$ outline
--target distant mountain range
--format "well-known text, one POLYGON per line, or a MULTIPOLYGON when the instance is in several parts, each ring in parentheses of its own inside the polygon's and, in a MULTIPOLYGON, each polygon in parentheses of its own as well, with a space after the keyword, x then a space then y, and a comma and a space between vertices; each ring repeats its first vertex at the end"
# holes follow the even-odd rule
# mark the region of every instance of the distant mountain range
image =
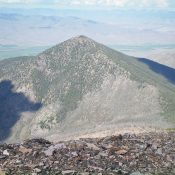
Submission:
POLYGON ((127 131, 138 132, 175 128, 175 69, 168 67, 147 59, 131 57, 104 46, 85 36, 78 36, 65 41, 41 53, 35 57, 21 57, 0 61, 0 141, 5 140, 11 142, 24 139, 31 137, 43 137, 53 141, 76 138, 86 136, 94 136, 109 135, 115 132, 125 132, 127 131))
MULTIPOLYGON (((73 36, 80 34, 86 35, 91 37, 98 41, 108 45, 113 45, 120 44, 131 45, 135 42, 135 45, 150 44, 174 44, 174 38, 172 34, 174 31, 174 18, 167 20, 154 19, 153 21, 147 20, 143 17, 139 17, 139 13, 134 17, 132 13, 130 17, 122 17, 124 13, 120 13, 116 16, 114 16, 108 10, 107 14, 102 18, 113 17, 114 18, 103 21, 96 19, 95 14, 89 19, 87 19, 89 15, 86 17, 77 17, 76 14, 68 15, 66 10, 64 16, 55 15, 56 12, 48 15, 46 11, 39 15, 36 11, 34 12, 26 10, 21 14, 17 12, 4 13, 8 10, 0 9, 0 34, 0 44, 14 45, 25 46, 45 46, 52 45, 65 40, 73 36)), ((151 20, 153 17, 151 15, 151 20)))

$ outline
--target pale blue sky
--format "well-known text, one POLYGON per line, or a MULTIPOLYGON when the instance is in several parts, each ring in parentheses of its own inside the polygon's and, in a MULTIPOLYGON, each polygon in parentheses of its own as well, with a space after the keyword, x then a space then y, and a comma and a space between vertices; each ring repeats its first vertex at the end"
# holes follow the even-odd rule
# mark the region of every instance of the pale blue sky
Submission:
POLYGON ((53 45, 80 34, 85 35, 99 42, 109 45, 144 45, 148 46, 153 45, 173 45, 174 48, 175 40, 175 0, 0 0, 0 44, 26 46, 42 46, 53 45))
POLYGON ((57 8, 61 7, 68 8, 113 8, 124 8, 144 9, 169 9, 174 10, 175 8, 175 0, 0 0, 0 6, 4 6, 13 7, 17 6, 36 7, 52 7, 57 8))

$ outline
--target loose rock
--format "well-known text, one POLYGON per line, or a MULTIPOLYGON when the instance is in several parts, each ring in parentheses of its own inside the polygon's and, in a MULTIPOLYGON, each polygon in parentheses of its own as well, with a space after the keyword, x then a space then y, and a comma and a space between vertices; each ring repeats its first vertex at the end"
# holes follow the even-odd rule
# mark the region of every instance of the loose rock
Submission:
POLYGON ((0 175, 20 175, 24 174, 29 175, 29 174, 36 175, 40 174, 43 175, 88 175, 156 175, 175 175, 175 132, 170 132, 168 133, 153 133, 134 135, 127 134, 102 138, 92 138, 60 142, 55 144, 43 139, 35 139, 27 140, 19 144, 0 144, 0 175))

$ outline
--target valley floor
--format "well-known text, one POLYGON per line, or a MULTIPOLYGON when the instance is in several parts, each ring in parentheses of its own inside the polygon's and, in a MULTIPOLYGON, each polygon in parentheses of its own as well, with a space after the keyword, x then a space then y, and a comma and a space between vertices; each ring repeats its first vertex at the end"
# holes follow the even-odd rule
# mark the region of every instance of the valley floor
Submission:
POLYGON ((85 138, 77 140, 68 141, 64 141, 56 143, 52 143, 43 139, 37 139, 27 140, 22 143, 14 144, 0 144, 0 175, 11 174, 17 175, 24 174, 30 174, 35 175, 39 174, 43 175, 48 174, 53 175, 58 174, 69 175, 73 174, 88 175, 104 175, 149 175, 153 174, 158 175, 171 175, 175 174, 175 132, 162 133, 132 134, 127 134, 104 137, 105 138, 85 138))

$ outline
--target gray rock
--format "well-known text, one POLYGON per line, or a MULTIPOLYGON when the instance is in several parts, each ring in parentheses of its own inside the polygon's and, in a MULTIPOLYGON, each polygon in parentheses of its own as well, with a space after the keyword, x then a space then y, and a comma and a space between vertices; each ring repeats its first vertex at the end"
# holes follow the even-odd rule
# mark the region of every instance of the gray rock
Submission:
POLYGON ((53 146, 54 145, 51 146, 45 151, 44 152, 46 156, 52 156, 54 151, 57 150, 61 149, 66 148, 66 145, 64 143, 60 143, 58 144, 57 144, 53 146))
POLYGON ((156 150, 158 148, 158 144, 157 143, 153 143, 155 144, 152 144, 152 149, 156 150))
POLYGON ((10 155, 8 151, 6 150, 4 150, 3 153, 3 155, 9 156, 10 155))
POLYGON ((138 172, 134 172, 129 175, 145 175, 142 173, 138 172))
POLYGON ((76 172, 73 170, 65 170, 67 171, 62 171, 62 174, 65 175, 72 175, 76 172))
POLYGON ((97 155, 99 156, 106 157, 108 156, 108 153, 106 152, 101 152, 97 155))
POLYGON ((92 143, 86 143, 87 147, 90 149, 92 149, 98 151, 101 149, 94 144, 92 143))
POLYGON ((71 154, 73 157, 77 157, 78 156, 77 152, 73 151, 75 152, 71 152, 71 154))
POLYGON ((36 168, 33 170, 37 173, 40 173, 41 171, 41 169, 37 168, 36 168))
POLYGON ((156 154, 162 155, 162 148, 158 148, 156 152, 156 154))

